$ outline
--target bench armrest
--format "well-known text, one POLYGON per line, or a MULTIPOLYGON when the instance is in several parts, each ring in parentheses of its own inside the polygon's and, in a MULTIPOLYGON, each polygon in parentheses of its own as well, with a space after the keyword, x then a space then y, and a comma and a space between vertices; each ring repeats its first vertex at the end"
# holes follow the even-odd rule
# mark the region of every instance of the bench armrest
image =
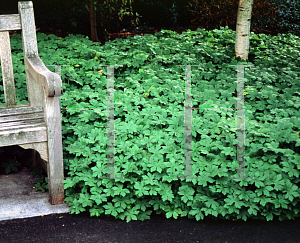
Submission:
POLYGON ((43 62, 40 58, 39 56, 34 56, 32 57, 25 57, 24 59, 25 63, 25 67, 35 81, 36 82, 44 87, 45 87, 47 96, 50 97, 54 97, 61 96, 63 92, 62 85, 62 81, 60 76, 56 73, 52 72, 45 66, 43 62))

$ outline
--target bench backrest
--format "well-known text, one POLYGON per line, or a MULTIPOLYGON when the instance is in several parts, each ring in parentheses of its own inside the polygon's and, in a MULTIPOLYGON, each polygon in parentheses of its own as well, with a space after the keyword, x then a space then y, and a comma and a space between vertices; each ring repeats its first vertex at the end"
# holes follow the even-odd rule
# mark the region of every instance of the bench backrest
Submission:
MULTIPOLYGON (((38 56, 38 52, 35 23, 33 9, 33 5, 31 1, 25 2, 18 2, 18 10, 19 14, 0 15, 0 50, 1 62, 3 85, 4 88, 5 104, 6 107, 12 107, 16 106, 16 96, 11 51, 9 32, 11 30, 22 30, 22 40, 23 46, 24 58, 38 56)), ((43 91, 41 86, 34 83, 35 82, 30 82, 31 78, 29 73, 26 71, 26 76, 28 96, 29 106, 42 106, 44 101, 43 98, 43 91)), ((26 70, 26 63, 25 65, 25 72, 26 70)))

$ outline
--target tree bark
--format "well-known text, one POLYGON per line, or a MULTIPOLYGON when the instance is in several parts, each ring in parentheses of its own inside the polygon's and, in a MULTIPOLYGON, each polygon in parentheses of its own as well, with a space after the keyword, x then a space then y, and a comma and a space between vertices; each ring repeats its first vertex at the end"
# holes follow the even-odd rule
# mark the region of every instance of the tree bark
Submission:
POLYGON ((96 15, 94 3, 94 0, 89 0, 90 19, 91 27, 91 40, 94 42, 99 42, 99 40, 97 34, 97 28, 96 15))
POLYGON ((242 60, 246 60, 248 59, 249 47, 250 27, 251 21, 251 16, 253 4, 254 0, 240 0, 239 3, 237 18, 236 32, 235 49, 235 55, 236 57, 240 56, 242 60))

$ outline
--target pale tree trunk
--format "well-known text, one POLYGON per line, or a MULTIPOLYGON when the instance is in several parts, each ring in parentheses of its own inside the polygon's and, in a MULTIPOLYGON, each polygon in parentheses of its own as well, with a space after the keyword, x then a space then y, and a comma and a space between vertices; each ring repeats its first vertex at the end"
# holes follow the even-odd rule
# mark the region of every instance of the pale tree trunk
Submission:
POLYGON ((239 3, 237 18, 236 32, 235 47, 235 55, 236 57, 240 56, 242 60, 246 60, 248 59, 249 47, 250 27, 251 21, 251 16, 253 4, 254 0, 240 0, 239 3))

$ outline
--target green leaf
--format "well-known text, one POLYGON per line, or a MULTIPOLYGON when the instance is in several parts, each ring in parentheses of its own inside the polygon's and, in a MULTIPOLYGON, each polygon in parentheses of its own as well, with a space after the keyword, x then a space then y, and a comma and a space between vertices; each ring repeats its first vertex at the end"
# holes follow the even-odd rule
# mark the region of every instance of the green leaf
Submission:
POLYGON ((100 217, 100 215, 105 211, 101 208, 92 208, 88 211, 90 212, 90 216, 93 217, 93 216, 100 217))
POLYGON ((197 209, 193 209, 188 213, 191 215, 195 215, 197 221, 201 220, 199 219, 203 220, 204 216, 202 212, 201 212, 199 208, 195 208, 197 209))
POLYGON ((107 202, 107 196, 105 194, 101 193, 100 192, 95 190, 96 189, 92 190, 93 188, 91 190, 92 195, 91 195, 90 199, 96 202, 97 205, 99 205, 103 203, 103 202, 107 202))
POLYGON ((164 201, 170 200, 168 201, 172 202, 174 197, 171 187, 171 185, 162 184, 160 187, 159 191, 160 195, 162 195, 163 202, 164 201))
POLYGON ((136 182, 134 185, 134 188, 138 190, 134 193, 139 197, 142 197, 144 195, 149 195, 149 194, 148 190, 151 189, 147 186, 145 186, 145 182, 144 181, 140 182, 136 182))
POLYGON ((171 208, 168 212, 167 210, 166 217, 169 218, 173 216, 176 220, 178 217, 182 212, 183 211, 179 208, 174 209, 172 210, 171 208))
POLYGON ((181 198, 182 201, 186 203, 187 202, 190 200, 191 201, 192 201, 194 197, 193 196, 195 192, 194 189, 186 185, 185 186, 181 186, 179 189, 178 194, 180 195, 184 195, 181 198))
POLYGON ((80 196, 78 200, 79 203, 82 203, 82 206, 85 207, 90 206, 91 208, 93 204, 91 199, 90 201, 90 197, 92 197, 88 194, 86 193, 82 193, 78 196, 80 196))
POLYGON ((84 212, 85 210, 81 203, 80 203, 78 199, 74 199, 71 204, 72 206, 71 205, 70 210, 72 213, 79 214, 80 212, 84 212))

